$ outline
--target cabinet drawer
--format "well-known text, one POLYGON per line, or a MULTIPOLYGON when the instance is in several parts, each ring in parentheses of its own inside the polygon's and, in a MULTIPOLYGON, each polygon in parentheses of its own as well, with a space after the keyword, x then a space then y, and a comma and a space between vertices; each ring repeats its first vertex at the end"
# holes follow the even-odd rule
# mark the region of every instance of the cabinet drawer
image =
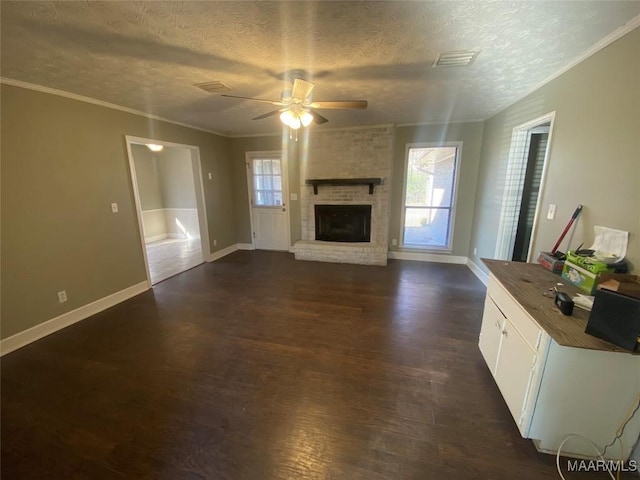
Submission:
POLYGON ((518 331, 525 341, 536 351, 539 346, 539 340, 541 333, 541 329, 538 325, 525 311, 507 292, 501 284, 492 276, 490 276, 487 289, 487 294, 492 298, 496 305, 518 331))

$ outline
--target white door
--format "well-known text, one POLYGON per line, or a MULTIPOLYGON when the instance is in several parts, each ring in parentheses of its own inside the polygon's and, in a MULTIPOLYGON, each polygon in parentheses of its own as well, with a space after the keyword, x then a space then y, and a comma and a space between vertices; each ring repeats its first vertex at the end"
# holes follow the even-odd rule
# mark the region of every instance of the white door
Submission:
POLYGON ((495 373, 495 380, 515 421, 520 428, 522 424, 522 413, 526 408, 527 395, 533 378, 536 355, 526 342, 512 325, 510 321, 506 319, 502 332, 503 338, 500 345, 500 350, 495 373))
POLYGON ((247 165, 249 192, 251 209, 251 218, 253 242, 256 249, 289 251, 289 214, 286 200, 288 197, 286 165, 280 152, 252 152, 247 154, 247 165))
POLYGON ((479 342, 479 348, 492 374, 495 375, 496 369, 496 365, 499 353, 500 343, 502 336, 502 332, 506 319, 502 313, 493 302, 489 296, 486 297, 479 342))

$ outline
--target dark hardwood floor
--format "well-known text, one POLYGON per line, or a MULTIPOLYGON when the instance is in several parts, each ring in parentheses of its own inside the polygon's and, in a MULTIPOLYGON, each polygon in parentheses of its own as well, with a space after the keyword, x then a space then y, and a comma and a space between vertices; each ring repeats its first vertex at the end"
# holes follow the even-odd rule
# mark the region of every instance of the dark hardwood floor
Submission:
MULTIPOLYGON (((198 267, 163 282, 152 290, 2 358, 2 479, 367 479, 557 479, 554 457, 538 454, 530 441, 522 439, 477 348, 485 288, 465 266, 393 261, 385 268, 295 261, 290 254, 244 251, 198 267)), ((607 478, 603 474, 573 473, 568 478, 607 478)))

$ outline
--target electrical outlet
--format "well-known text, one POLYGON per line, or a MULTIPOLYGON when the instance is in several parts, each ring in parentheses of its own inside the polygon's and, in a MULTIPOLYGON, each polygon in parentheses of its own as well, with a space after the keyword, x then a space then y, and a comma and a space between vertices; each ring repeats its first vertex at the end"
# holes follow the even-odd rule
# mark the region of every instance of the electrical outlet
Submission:
POLYGON ((63 290, 57 293, 59 301, 59 303, 63 303, 67 301, 67 294, 65 290, 63 290))
POLYGON ((208 172, 208 179, 211 180, 212 180, 212 173, 210 172, 208 172))
POLYGON ((115 203, 111 203, 111 209, 112 213, 118 213, 119 209, 118 208, 118 204, 114 202, 115 203))
POLYGON ((215 238, 213 241, 213 245, 216 246, 217 246, 217 241, 215 238))
POLYGON ((556 205, 554 204, 550 204, 549 207, 547 215, 547 219, 552 220, 554 219, 556 211, 556 205))
POLYGON ((473 255, 476 256, 477 254, 477 248, 474 248, 473 251, 473 255))
POLYGON ((397 239, 392 239, 392 244, 393 246, 397 246, 397 239))

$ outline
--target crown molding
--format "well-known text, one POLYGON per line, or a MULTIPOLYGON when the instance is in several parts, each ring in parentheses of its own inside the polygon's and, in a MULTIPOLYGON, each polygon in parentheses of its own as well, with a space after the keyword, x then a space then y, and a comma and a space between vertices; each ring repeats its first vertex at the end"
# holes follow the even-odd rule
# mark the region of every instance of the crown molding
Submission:
POLYGON ((53 88, 0 76, 0 84, 8 85, 49 94, 70 99, 132 114, 139 116, 180 126, 224 137, 229 137, 229 135, 219 132, 202 128, 197 126, 176 121, 130 108, 92 98, 53 88))
POLYGON ((485 120, 487 120, 502 112, 533 93, 553 80, 579 64, 599 51, 603 49, 640 26, 640 15, 637 15, 628 22, 601 39, 562 68, 539 83, 522 95, 516 98, 513 102, 488 116, 485 120))

